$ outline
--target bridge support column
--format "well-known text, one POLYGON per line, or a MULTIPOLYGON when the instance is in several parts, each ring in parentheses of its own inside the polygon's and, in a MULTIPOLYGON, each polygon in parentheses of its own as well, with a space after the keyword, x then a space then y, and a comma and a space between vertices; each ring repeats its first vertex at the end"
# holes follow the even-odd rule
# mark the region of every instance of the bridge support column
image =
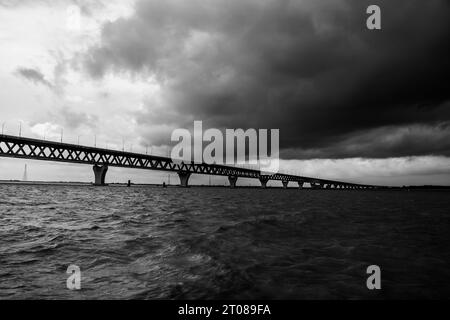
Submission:
POLYGON ((285 189, 289 188, 288 187, 288 185, 289 181, 285 180, 282 181, 283 187, 285 189))
POLYGON ((236 187, 236 183, 238 179, 238 177, 236 176, 228 176, 228 179, 230 184, 230 188, 234 188, 236 187))
POLYGON ((299 189, 303 189, 304 182, 302 181, 298 181, 299 189))
POLYGON ((261 188, 266 188, 267 184, 267 183, 269 180, 267 177, 261 176, 259 179, 261 183, 261 188))
POLYGON ((311 183, 311 188, 316 189, 323 189, 323 185, 324 187, 323 183, 311 183))
POLYGON ((107 165, 103 165, 99 166, 100 165, 94 165, 93 168, 95 179, 94 185, 99 186, 104 186, 105 184, 105 179, 108 168, 108 166, 107 165))
POLYGON ((179 170, 178 175, 180 179, 180 186, 183 187, 188 187, 188 182, 191 175, 191 173, 190 172, 180 171, 179 170))

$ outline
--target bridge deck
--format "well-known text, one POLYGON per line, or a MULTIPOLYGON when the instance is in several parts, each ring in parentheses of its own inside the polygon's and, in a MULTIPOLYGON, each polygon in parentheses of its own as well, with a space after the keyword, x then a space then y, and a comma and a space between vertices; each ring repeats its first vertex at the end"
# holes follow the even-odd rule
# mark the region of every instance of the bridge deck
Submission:
POLYGON ((191 162, 189 163, 174 161, 171 158, 99 148, 21 137, 5 135, 0 135, 0 156, 5 157, 19 158, 96 165, 105 165, 119 167, 191 173, 199 174, 214 175, 273 180, 303 182, 314 184, 322 184, 346 186, 373 187, 368 185, 355 184, 351 183, 278 173, 274 174, 265 174, 257 170, 215 164, 197 163, 191 162))

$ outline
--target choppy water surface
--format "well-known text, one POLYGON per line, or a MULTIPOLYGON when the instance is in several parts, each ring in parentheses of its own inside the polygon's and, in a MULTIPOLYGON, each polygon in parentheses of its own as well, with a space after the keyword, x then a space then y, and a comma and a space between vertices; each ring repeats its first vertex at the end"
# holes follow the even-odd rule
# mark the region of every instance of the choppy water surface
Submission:
POLYGON ((313 299, 326 298, 448 298, 450 293, 450 198, 448 192, 420 191, 317 191, 309 190, 198 188, 181 189, 177 188, 138 187, 130 188, 116 187, 0 185, 0 298, 94 299, 213 298, 313 299), (366 289, 366 267, 372 264, 380 265, 382 274, 382 290, 375 292, 366 289), (67 268, 72 263, 82 268, 81 291, 71 291, 66 288, 67 268))

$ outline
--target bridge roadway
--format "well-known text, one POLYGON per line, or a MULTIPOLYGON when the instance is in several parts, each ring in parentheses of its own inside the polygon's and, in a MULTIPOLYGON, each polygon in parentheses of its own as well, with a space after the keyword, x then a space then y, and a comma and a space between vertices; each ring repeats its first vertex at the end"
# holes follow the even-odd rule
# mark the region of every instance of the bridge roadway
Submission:
POLYGON ((267 182, 271 180, 278 180, 282 182, 284 188, 288 187, 289 182, 296 182, 299 188, 303 188, 305 183, 309 183, 312 189, 375 189, 380 187, 376 186, 359 184, 278 173, 274 174, 264 174, 258 170, 249 169, 222 165, 191 162, 187 163, 174 161, 170 158, 136 153, 105 149, 29 138, 6 135, 0 135, 0 156, 5 157, 86 164, 93 165, 95 180, 94 185, 105 185, 105 177, 109 166, 177 172, 180 179, 180 186, 187 187, 191 174, 198 174, 227 176, 231 187, 236 187, 237 178, 250 178, 259 179, 262 188, 266 188, 267 182))

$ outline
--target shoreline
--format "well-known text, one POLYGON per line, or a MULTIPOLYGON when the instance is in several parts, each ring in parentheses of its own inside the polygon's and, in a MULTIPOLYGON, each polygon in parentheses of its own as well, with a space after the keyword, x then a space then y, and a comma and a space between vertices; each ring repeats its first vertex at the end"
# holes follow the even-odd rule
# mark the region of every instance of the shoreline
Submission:
MULTIPOLYGON (((92 182, 59 181, 30 181, 8 180, 0 180, 0 185, 25 185, 29 186, 38 185, 50 185, 73 186, 88 186, 86 187, 94 186, 92 182)), ((378 190, 404 190, 408 191, 413 190, 448 191, 450 191, 450 186, 431 186, 426 185, 422 186, 411 186, 393 187, 389 187, 378 190)), ((131 183, 132 187, 162 187, 162 183, 157 184, 155 183, 131 183)), ((197 188, 231 188, 227 185, 191 185, 188 187, 197 188)), ((123 183, 117 182, 107 184, 105 185, 111 187, 128 187, 126 182, 123 183)), ((237 186, 236 189, 240 189, 244 188, 249 189, 261 189, 261 186, 237 186)), ((283 186, 268 186, 267 189, 283 189, 283 186)), ((178 185, 172 184, 165 186, 170 188, 177 187, 181 187, 178 185)), ((305 187, 301 190, 317 190, 312 188, 305 187)), ((290 187, 287 189, 294 189, 298 190, 300 188, 294 187, 290 187)), ((317 189, 318 190, 328 190, 333 191, 336 189, 317 189)), ((374 191, 373 189, 368 191, 374 191)))

